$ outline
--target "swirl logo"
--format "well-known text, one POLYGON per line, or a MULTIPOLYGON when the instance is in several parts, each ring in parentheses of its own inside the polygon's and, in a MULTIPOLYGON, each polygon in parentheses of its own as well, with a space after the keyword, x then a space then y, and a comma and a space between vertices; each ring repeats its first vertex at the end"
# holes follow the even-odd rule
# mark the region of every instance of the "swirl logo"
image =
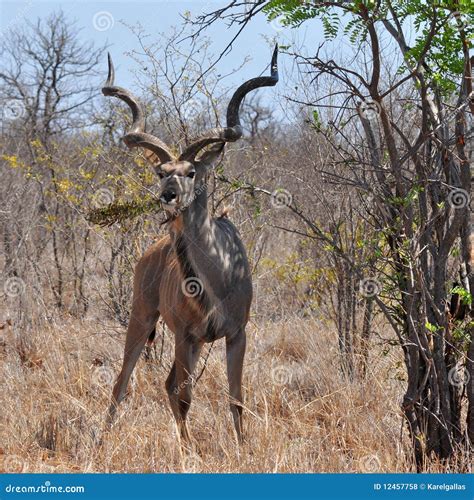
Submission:
POLYGON ((449 192, 448 201, 451 206, 455 209, 460 209, 464 208, 468 205, 470 201, 470 197, 468 192, 463 189, 457 188, 449 192))
POLYGON ((359 113, 365 118, 370 121, 375 120, 380 113, 380 105, 376 102, 370 99, 368 99, 363 101, 359 104, 358 109, 359 113))
POLYGON ((449 17, 452 19, 454 19, 456 24, 457 24, 457 27, 464 30, 468 28, 468 24, 466 20, 459 11, 454 11, 449 17))
POLYGON ((292 197, 291 193, 287 190, 282 188, 280 188, 272 192, 271 197, 271 203, 273 207, 278 209, 291 206, 292 202, 292 197))
POLYGON ((450 384, 457 387, 461 387, 467 384, 470 379, 470 375, 468 371, 465 367, 460 368, 459 366, 454 366, 456 367, 451 368, 448 374, 448 380, 450 384))
POLYGON ((201 470, 202 465, 202 461, 200 457, 198 455, 194 454, 189 454, 191 455, 186 456, 183 461, 183 472, 188 473, 199 473, 201 470))
POLYGON ((283 386, 291 383, 292 377, 292 372, 290 368, 286 366, 279 365, 272 368, 271 373, 271 378, 275 385, 283 386))
POLYGON ((0 460, 0 468, 3 472, 14 473, 22 473, 25 468, 25 463, 22 458, 16 455, 5 455, 0 460))
POLYGON ((3 111, 3 115, 4 119, 9 120, 14 120, 19 119, 23 116, 25 112, 25 108, 22 102, 18 100, 11 99, 4 104, 3 111))
POLYGON ((378 281, 372 278, 365 278, 360 281, 359 286, 359 293, 366 298, 370 298, 375 296, 379 294, 381 290, 381 287, 378 281))
POLYGON ((188 297, 196 297, 203 293, 203 284, 201 280, 195 277, 191 277, 184 280, 181 285, 181 289, 184 295, 188 297))
POLYGON ((285 29, 285 16, 279 16, 275 18, 270 22, 270 25, 275 31, 280 32, 285 29))
POLYGON ((16 277, 12 277, 7 279, 4 283, 4 292, 7 296, 11 297, 15 297, 20 295, 24 293, 26 287, 24 281, 20 278, 16 277))
POLYGON ((98 31, 103 32, 112 29, 114 25, 114 18, 110 12, 106 11, 99 11, 93 16, 92 23, 94 28, 98 31))
POLYGON ((359 462, 361 468, 363 472, 370 473, 380 472, 381 467, 381 463, 380 460, 377 455, 369 455, 361 458, 359 462))
POLYGON ((113 384, 114 378, 114 374, 113 370, 109 367, 104 366, 100 366, 95 368, 92 377, 92 384, 100 386, 109 386, 113 384))
POLYGON ((106 188, 99 188, 94 194, 92 200, 94 208, 102 208, 111 204, 114 200, 114 193, 110 189, 106 188))

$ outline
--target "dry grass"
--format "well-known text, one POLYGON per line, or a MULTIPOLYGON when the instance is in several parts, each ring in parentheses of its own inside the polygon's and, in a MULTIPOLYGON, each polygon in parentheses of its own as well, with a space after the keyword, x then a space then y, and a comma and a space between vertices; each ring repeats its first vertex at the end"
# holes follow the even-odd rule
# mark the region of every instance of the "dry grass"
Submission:
POLYGON ((397 379, 397 351, 385 356, 374 350, 371 354, 370 371, 365 381, 348 382, 339 374, 336 335, 314 319, 289 318, 282 322, 249 327, 245 377, 247 442, 240 449, 236 444, 226 398, 226 377, 222 341, 216 344, 209 358, 207 368, 196 386, 190 414, 190 429, 198 446, 194 451, 181 449, 163 383, 170 367, 172 342, 170 334, 165 335, 164 352, 160 363, 161 338, 150 360, 141 359, 135 372, 128 396, 120 408, 118 421, 101 448, 96 445, 109 399, 112 382, 120 366, 124 336, 122 330, 107 329, 97 323, 67 319, 60 324, 30 332, 22 332, 23 342, 19 344, 19 334, 10 328, 4 329, 0 357, 0 373, 3 388, 0 398, 0 470, 22 470, 32 472, 163 472, 311 472, 408 471, 406 431, 401 434, 401 419, 398 407, 404 384, 397 379))

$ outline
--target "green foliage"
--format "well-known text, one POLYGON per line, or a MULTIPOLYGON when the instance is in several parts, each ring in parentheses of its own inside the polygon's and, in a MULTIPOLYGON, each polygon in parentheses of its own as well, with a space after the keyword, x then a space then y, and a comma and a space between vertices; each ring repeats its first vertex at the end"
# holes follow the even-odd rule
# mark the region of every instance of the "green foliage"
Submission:
POLYGON ((397 206, 403 207, 407 207, 413 204, 418 198, 420 192, 423 192, 424 188, 418 185, 413 185, 405 197, 398 197, 396 196, 392 197, 388 200, 390 204, 397 206))
POLYGON ((437 28, 432 40, 430 49, 425 57, 430 78, 445 95, 449 95, 456 87, 452 78, 462 74, 464 67, 462 48, 463 40, 461 36, 461 30, 464 32, 467 40, 472 40, 474 32, 474 17, 472 6, 468 7, 466 3, 460 2, 456 8, 447 6, 448 2, 444 2, 444 7, 427 6, 424 2, 410 2, 409 7, 400 9, 402 19, 412 20, 418 34, 406 58, 409 66, 417 64, 424 52, 427 39, 430 35, 430 22, 436 22, 437 28))
POLYGON ((461 286, 455 286, 450 290, 450 294, 457 294, 460 298, 462 304, 465 305, 471 305, 472 303, 472 296, 470 292, 463 287, 461 286))
POLYGON ((319 130, 321 129, 322 123, 318 112, 315 108, 315 110, 313 110, 313 123, 316 129, 319 130))
POLYGON ((406 56, 406 65, 399 69, 400 74, 415 66, 423 56, 428 75, 431 80, 443 94, 448 95, 455 89, 456 77, 463 73, 463 39, 471 46, 474 33, 474 8, 472 0, 401 0, 396 2, 367 0, 344 1, 334 2, 329 5, 313 1, 291 0, 270 0, 264 9, 270 21, 278 17, 283 26, 298 27, 307 20, 319 18, 323 25, 325 39, 331 40, 337 37, 344 17, 343 35, 347 36, 351 44, 356 45, 366 40, 369 23, 380 23, 384 19, 393 19, 392 10, 406 30, 412 31, 416 35, 406 56), (425 47, 431 36, 430 49, 425 54, 425 47), (431 25, 435 26, 434 37, 431 32, 431 25))
POLYGON ((427 321, 425 324, 425 328, 430 332, 434 334, 441 329, 441 327, 437 325, 434 325, 427 321))
POLYGON ((367 36, 367 28, 360 18, 352 18, 346 25, 343 31, 344 35, 348 35, 350 40, 351 44, 355 45, 356 43, 361 41, 365 41, 367 36))
POLYGON ((269 21, 281 16, 283 17, 283 24, 290 26, 298 26, 307 20, 316 17, 320 12, 320 7, 313 5, 309 2, 303 2, 299 0, 271 0, 265 7, 264 11, 268 14, 269 21))
POLYGON ((321 18, 323 24, 324 34, 326 39, 329 40, 334 39, 338 34, 339 26, 340 22, 339 17, 337 13, 328 13, 321 18))
POLYGON ((466 326, 462 326, 456 325, 453 329, 452 333, 453 339, 457 342, 458 348, 462 351, 467 351, 471 338, 471 332, 474 326, 472 322, 466 326))

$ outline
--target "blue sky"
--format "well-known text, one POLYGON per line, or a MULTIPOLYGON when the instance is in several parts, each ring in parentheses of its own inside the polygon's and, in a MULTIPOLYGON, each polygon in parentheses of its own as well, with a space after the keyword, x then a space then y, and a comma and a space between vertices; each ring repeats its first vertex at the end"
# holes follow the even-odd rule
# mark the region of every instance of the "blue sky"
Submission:
MULTIPOLYGON (((81 35, 85 40, 92 40, 100 45, 107 41, 116 64, 120 69, 120 80, 123 85, 133 84, 133 62, 124 56, 124 52, 137 47, 136 37, 122 23, 134 24, 139 21, 148 33, 156 36, 181 22, 180 15, 189 10, 193 15, 227 5, 228 0, 165 0, 113 1, 69 0, 57 1, 35 0, 0 0, 0 26, 2 37, 10 29, 20 26, 25 19, 34 20, 39 17, 44 17, 53 12, 62 9, 69 18, 77 21, 78 26, 82 28, 81 35)), ((252 60, 235 77, 235 83, 240 83, 245 78, 259 74, 268 64, 271 51, 266 40, 276 40, 286 45, 296 35, 295 30, 283 29, 277 21, 270 24, 262 14, 250 23, 234 47, 231 53, 219 62, 219 71, 225 73, 236 67, 245 57, 250 56, 252 60)), ((218 22, 206 33, 211 39, 211 52, 217 55, 227 42, 231 40, 234 30, 228 29, 224 22, 218 22)), ((322 40, 321 30, 311 30, 311 46, 316 47, 322 40)), ((227 80, 227 84, 234 84, 232 77, 227 80)), ((302 30, 297 35, 301 36, 302 30)))

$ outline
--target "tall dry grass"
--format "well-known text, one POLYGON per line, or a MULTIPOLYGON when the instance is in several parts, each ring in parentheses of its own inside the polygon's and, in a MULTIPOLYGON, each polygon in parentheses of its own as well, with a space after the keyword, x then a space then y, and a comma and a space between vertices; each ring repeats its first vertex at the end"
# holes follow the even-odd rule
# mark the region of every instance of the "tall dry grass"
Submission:
POLYGON ((249 326, 244 384, 246 397, 245 411, 246 444, 237 447, 228 406, 223 342, 217 342, 209 355, 206 368, 195 388, 189 423, 195 444, 192 449, 183 449, 179 444, 164 385, 171 361, 172 339, 170 332, 159 336, 152 352, 140 359, 126 399, 120 408, 118 421, 99 447, 96 443, 100 435, 113 381, 120 366, 125 332, 113 325, 67 319, 36 331, 15 332, 15 325, 2 329, 0 371, 3 389, 0 394, 0 462, 2 471, 55 472, 345 472, 409 471, 408 448, 398 405, 403 391, 397 351, 384 354, 374 347, 371 354, 367 379, 350 381, 340 374, 335 333, 316 320, 290 317, 283 321, 249 326))

